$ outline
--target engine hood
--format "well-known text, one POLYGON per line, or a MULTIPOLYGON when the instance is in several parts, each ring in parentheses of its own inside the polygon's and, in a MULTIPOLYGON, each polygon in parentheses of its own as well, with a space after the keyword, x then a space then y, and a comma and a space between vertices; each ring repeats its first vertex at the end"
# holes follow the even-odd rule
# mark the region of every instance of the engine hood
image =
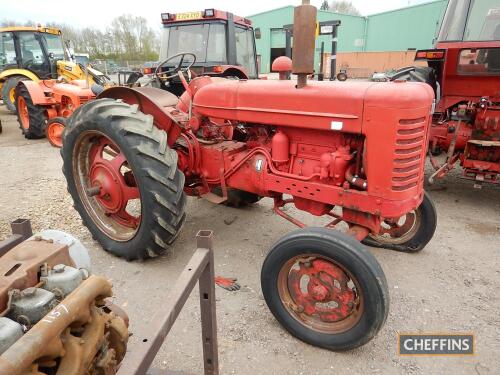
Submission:
POLYGON ((407 109, 432 105, 433 90, 425 84, 401 82, 376 83, 372 82, 352 82, 309 81, 307 86, 301 89, 295 88, 295 81, 263 80, 224 80, 205 85, 196 92, 193 99, 193 110, 196 115, 253 123, 328 130, 340 130, 353 133, 362 133, 364 106, 407 109))

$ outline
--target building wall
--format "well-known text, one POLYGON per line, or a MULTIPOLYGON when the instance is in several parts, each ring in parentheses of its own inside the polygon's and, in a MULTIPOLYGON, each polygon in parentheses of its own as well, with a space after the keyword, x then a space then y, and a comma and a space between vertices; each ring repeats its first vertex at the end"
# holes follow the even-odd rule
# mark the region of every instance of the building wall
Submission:
POLYGON ((433 45, 433 39, 436 35, 447 4, 447 0, 434 1, 435 2, 418 5, 368 16, 367 21, 367 34, 366 51, 402 51, 413 48, 420 49, 431 48, 433 45))
MULTIPOLYGON (((347 15, 326 11, 318 10, 317 21, 340 20, 341 24, 338 37, 338 52, 387 51, 405 51, 412 48, 432 48, 432 42, 448 0, 438 0, 433 2, 364 17, 347 15)), ((260 57, 260 73, 269 73, 271 68, 271 48, 285 48, 285 35, 282 29, 283 25, 293 24, 294 6, 286 6, 247 17, 252 20, 254 28, 259 28, 261 32, 261 38, 256 40, 257 52, 260 57)), ((331 36, 319 36, 316 40, 315 71, 319 72, 321 42, 325 42, 325 52, 329 53, 331 49, 331 36)))

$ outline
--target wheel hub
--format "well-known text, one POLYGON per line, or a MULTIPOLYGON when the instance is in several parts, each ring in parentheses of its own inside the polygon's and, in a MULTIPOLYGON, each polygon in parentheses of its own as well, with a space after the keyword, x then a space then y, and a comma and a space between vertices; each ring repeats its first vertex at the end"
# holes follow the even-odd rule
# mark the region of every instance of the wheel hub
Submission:
POLYGON ((310 317, 317 317, 321 322, 332 323, 338 322, 347 318, 353 313, 358 303, 356 293, 348 284, 350 279, 346 273, 339 267, 332 263, 322 259, 309 259, 298 262, 298 267, 296 266, 291 269, 288 276, 288 287, 291 298, 295 306, 300 306, 299 312, 310 317))
POLYGON ((65 128, 64 124, 56 121, 48 124, 47 127, 46 131, 46 135, 52 145, 56 147, 62 147, 62 135, 65 128))
POLYGON ((117 213, 125 202, 124 203, 123 184, 119 175, 108 163, 105 162, 101 163, 97 162, 92 165, 90 172, 91 187, 100 187, 100 192, 96 196, 97 201, 105 208, 107 213, 117 213))
POLYGON ((122 171, 122 168, 128 169, 128 163, 125 156, 115 144, 105 136, 101 136, 98 138, 93 138, 89 154, 88 184, 86 184, 85 191, 86 196, 97 204, 99 208, 99 215, 105 216, 101 220, 113 222, 117 223, 128 228, 137 228, 141 220, 141 216, 134 216, 128 212, 128 205, 130 200, 140 199, 140 194, 132 170, 122 171))

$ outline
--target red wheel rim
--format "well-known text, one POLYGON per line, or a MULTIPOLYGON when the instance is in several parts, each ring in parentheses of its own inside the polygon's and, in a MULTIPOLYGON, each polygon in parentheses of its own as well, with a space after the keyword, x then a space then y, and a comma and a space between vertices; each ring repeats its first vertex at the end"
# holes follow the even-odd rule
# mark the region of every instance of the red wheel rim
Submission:
POLYGON ((314 254, 307 254, 294 257, 285 263, 278 274, 278 291, 283 305, 294 318, 302 324, 311 329, 328 334, 344 332, 355 326, 361 317, 363 311, 364 301, 358 281, 342 266, 333 260, 323 256, 314 254))
POLYGON ((106 235, 117 241, 127 241, 134 237, 141 223, 142 209, 140 205, 140 192, 131 169, 124 154, 116 144, 105 135, 96 131, 82 133, 75 144, 73 162, 73 174, 77 190, 82 202, 93 221, 106 235))
POLYGON ((377 235, 370 234, 371 237, 380 243, 393 244, 401 244, 406 242, 413 238, 418 230, 422 219, 420 210, 417 209, 406 214, 398 218, 385 219, 381 226, 380 233, 377 235))
POLYGON ((46 136, 51 144, 55 147, 61 148, 62 146, 62 134, 64 130, 65 126, 62 122, 55 121, 48 124, 46 130, 46 136))
POLYGON ((30 122, 28 109, 26 101, 23 96, 19 96, 18 99, 18 112, 21 125, 23 129, 28 130, 29 128, 29 124, 30 122))

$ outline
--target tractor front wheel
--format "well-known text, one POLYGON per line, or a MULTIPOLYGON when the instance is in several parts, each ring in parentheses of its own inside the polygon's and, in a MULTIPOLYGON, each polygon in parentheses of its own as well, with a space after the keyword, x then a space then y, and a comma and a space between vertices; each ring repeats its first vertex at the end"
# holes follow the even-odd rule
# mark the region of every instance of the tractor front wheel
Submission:
POLYGON ((363 245, 348 235, 327 228, 308 228, 295 231, 285 236, 275 244, 264 261, 261 272, 261 282, 264 298, 270 310, 283 327, 294 336, 307 343, 328 349, 339 351, 353 349, 370 341, 382 327, 388 314, 389 298, 387 283, 383 271, 376 260, 363 245))
POLYGON ((28 139, 39 139, 45 137, 45 129, 47 118, 46 108, 42 106, 33 104, 33 102, 29 92, 24 85, 18 85, 15 90, 17 115, 21 130, 24 136, 28 139))
POLYGON ((385 220, 382 225, 381 232, 377 235, 371 234, 362 241, 366 245, 374 247, 385 248, 398 251, 407 252, 417 252, 423 249, 432 238, 436 229, 437 223, 437 214, 436 209, 432 201, 427 192, 424 192, 424 197, 422 202, 418 208, 399 218, 385 220))
POLYGON ((154 126, 152 116, 144 114, 137 109, 137 105, 130 105, 110 99, 100 99, 88 103, 78 108, 69 119, 63 137, 61 152, 63 159, 63 169, 67 182, 68 190, 73 199, 75 208, 79 213, 84 224, 105 250, 130 260, 154 257, 164 252, 177 237, 185 218, 186 197, 183 191, 184 183, 184 174, 177 169, 177 153, 167 146, 167 133, 154 126))
POLYGON ((45 131, 46 137, 52 146, 58 148, 62 148, 62 137, 64 130, 66 126, 66 118, 60 117, 55 117, 47 122, 45 131))
POLYGON ((22 76, 14 76, 7 79, 2 86, 2 98, 4 103, 7 107, 9 111, 15 114, 16 112, 16 107, 15 92, 17 84, 21 81, 28 79, 22 76))

